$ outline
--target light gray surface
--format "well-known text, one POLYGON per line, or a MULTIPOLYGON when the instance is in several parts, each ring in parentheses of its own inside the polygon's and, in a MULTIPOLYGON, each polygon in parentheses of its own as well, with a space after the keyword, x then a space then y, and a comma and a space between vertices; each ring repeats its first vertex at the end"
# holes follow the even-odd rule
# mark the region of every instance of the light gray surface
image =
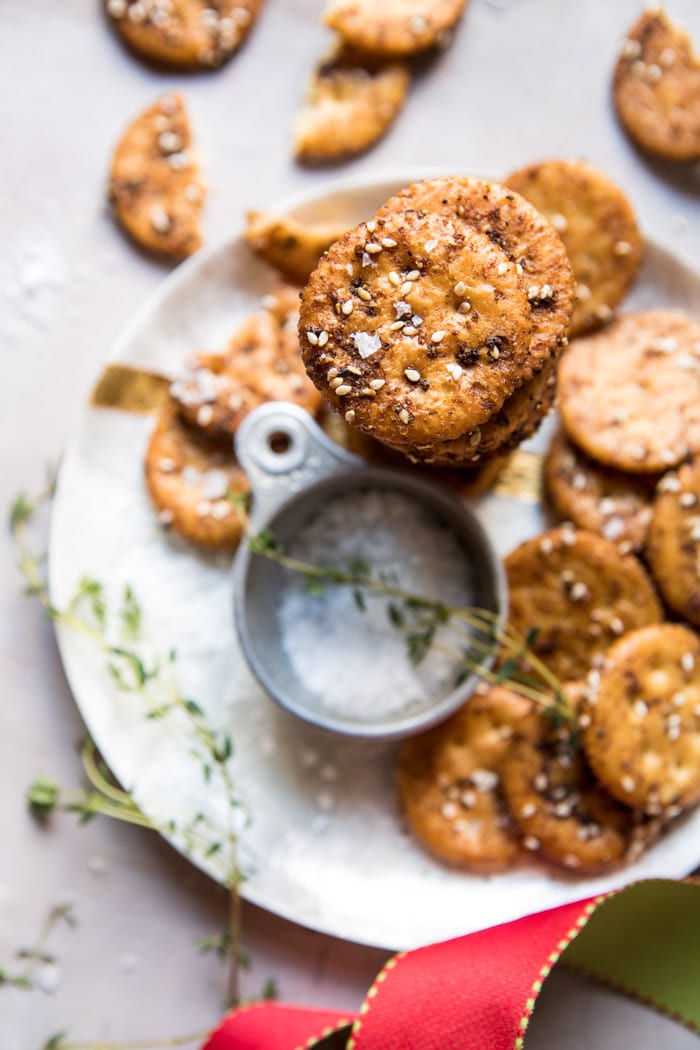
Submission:
MULTIPOLYGON (((160 90, 178 85, 188 97, 212 189, 205 222, 209 237, 220 236, 243 209, 270 201, 297 187, 322 183, 329 174, 297 171, 288 159, 288 127, 306 71, 325 37, 316 20, 319 0, 272 0, 247 49, 220 73, 194 79, 153 74, 123 54, 98 17, 96 0, 0 0, 3 61, 0 70, 0 342, 6 364, 1 393, 3 503, 21 486, 36 487, 45 461, 57 458, 112 338, 163 276, 163 267, 141 257, 114 231, 101 202, 107 160, 119 129, 160 90)), ((81 728, 58 666, 49 628, 19 594, 9 546, 2 541, 3 627, 0 753, 2 847, 0 851, 0 960, 32 938, 49 904, 68 895, 75 899, 81 927, 56 934, 55 945, 61 956, 61 985, 54 996, 0 991, 0 1050, 37 1050, 49 1034, 66 1027, 77 1038, 166 1036, 208 1026, 219 1010, 224 985, 214 962, 197 958, 193 939, 222 925, 224 903, 218 891, 150 835, 101 822, 80 829, 63 817, 46 833, 35 828, 25 815, 21 791, 39 769, 74 784, 79 773, 74 747, 81 728), (90 874, 91 858, 107 862, 104 878, 90 874)), ((590 0, 585 6, 553 0, 474 0, 454 47, 419 82, 392 135, 368 156, 344 168, 342 174, 418 163, 500 170, 549 154, 581 154, 604 167, 628 189, 647 231, 697 266, 700 262, 697 184, 691 176, 669 176, 642 160, 623 138, 609 112, 608 80, 617 41, 638 10, 637 0, 590 0)), ((269 974, 278 978, 284 998, 351 1009, 358 1004, 384 954, 315 935, 252 908, 245 908, 246 944, 255 964, 246 986, 252 994, 269 974)), ((640 1008, 564 976, 546 991, 527 1046, 546 1048, 691 1047, 697 1038, 640 1008)), ((700 14, 693 0, 674 0, 673 9, 700 36, 700 14)))

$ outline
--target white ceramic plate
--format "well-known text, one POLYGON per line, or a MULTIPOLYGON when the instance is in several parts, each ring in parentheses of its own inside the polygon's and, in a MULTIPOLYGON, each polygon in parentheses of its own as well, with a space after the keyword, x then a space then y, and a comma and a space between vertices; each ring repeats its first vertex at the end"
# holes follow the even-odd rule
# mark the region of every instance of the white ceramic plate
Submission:
MULTIPOLYGON (((636 878, 686 875, 700 862, 700 810, 688 818, 630 869, 602 878, 563 883, 527 870, 486 878, 451 872, 428 858, 403 830, 396 807, 392 776, 392 746, 340 740, 306 726, 278 709, 253 682, 234 638, 228 562, 200 555, 159 530, 142 482, 142 462, 152 418, 86 407, 77 434, 64 457, 52 523, 50 567, 52 598, 60 606, 70 597, 80 577, 90 575, 106 581, 114 593, 130 581, 144 606, 146 632, 161 653, 176 648, 179 679, 187 694, 201 702, 212 725, 231 730, 236 745, 232 770, 253 819, 243 838, 243 859, 251 875, 243 888, 246 898, 280 915, 329 934, 387 948, 407 948, 458 935, 616 887, 636 878)), ((115 689, 94 646, 71 633, 59 630, 59 643, 68 678, 85 722, 112 770, 153 820, 185 824, 198 810, 220 820, 223 801, 205 782, 177 726, 145 720, 142 702, 115 689)), ((274 274, 252 257, 239 230, 222 244, 200 253, 176 271, 125 330, 108 359, 172 375, 193 348, 216 348, 226 340, 235 324, 277 282, 274 274)), ((335 183, 328 191, 281 202, 276 209, 305 218, 359 221, 418 173, 408 171, 376 182, 335 183)), ((676 307, 700 314, 700 278, 660 248, 648 242, 643 275, 626 308, 676 307)), ((540 510, 531 504, 491 495, 480 501, 479 513, 503 553, 541 527, 540 510)), ((219 860, 196 855, 191 858, 216 879, 222 876, 219 860)), ((546 444, 547 426, 535 440, 535 449, 546 444)))

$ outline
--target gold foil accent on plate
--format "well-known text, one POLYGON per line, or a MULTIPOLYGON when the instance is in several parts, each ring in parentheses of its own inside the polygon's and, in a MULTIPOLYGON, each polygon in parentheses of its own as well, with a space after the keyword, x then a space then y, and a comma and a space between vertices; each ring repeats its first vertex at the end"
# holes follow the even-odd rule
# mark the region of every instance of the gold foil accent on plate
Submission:
POLYGON ((499 476, 493 490, 497 495, 530 503, 539 503, 543 495, 543 454, 518 449, 513 454, 499 476))
POLYGON ((118 364, 109 364, 104 370, 93 390, 90 400, 92 406, 138 413, 149 413, 156 412, 167 404, 169 397, 170 380, 164 376, 129 366, 118 364))

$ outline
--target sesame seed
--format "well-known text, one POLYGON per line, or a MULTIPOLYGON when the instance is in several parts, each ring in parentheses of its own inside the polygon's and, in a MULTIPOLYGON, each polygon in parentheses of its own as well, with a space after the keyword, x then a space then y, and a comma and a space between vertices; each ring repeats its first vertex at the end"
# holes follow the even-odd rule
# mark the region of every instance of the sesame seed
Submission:
POLYGON ((673 48, 669 47, 664 48, 659 57, 659 61, 662 66, 667 67, 671 66, 675 60, 676 54, 673 48))
POLYGON ((406 274, 406 278, 405 278, 407 282, 413 282, 417 280, 420 276, 420 271, 417 269, 415 269, 406 274))
POLYGON ((347 384, 343 384, 336 388, 335 392, 337 396, 342 397, 352 392, 352 387, 347 384))
POLYGON ((170 457, 163 457, 157 461, 157 465, 159 470, 165 473, 172 473, 176 467, 176 461, 170 457))
POLYGON ((413 336, 417 335, 418 330, 412 326, 405 326, 403 330, 403 334, 409 336, 413 336))
POLYGON ((214 412, 212 406, 208 404, 205 404, 200 407, 197 413, 197 421, 198 425, 204 427, 210 424, 212 420, 214 412))
POLYGON ((402 284, 399 274, 395 271, 391 271, 388 276, 390 283, 396 287, 398 287, 402 284))
POLYGON ((687 652, 682 655, 680 663, 682 670, 687 673, 693 672, 695 665, 695 659, 692 652, 687 652))
POLYGON ((553 541, 548 537, 543 537, 540 542, 539 547, 540 551, 546 555, 551 554, 553 550, 553 541))
POLYGON ((458 380, 462 374, 463 370, 462 366, 455 362, 451 362, 446 365, 447 372, 451 375, 454 380, 458 380))
POLYGON ((508 263, 502 261, 498 266, 497 270, 498 276, 502 276, 507 273, 509 268, 508 263))
POLYGON ((404 424, 408 424, 410 420, 409 412, 405 409, 401 409, 399 413, 399 418, 404 424))
POLYGON ((343 303, 341 308, 342 312, 345 316, 349 316, 352 312, 354 308, 354 304, 352 299, 348 299, 343 303))
POLYGON ((681 507, 688 508, 695 506, 698 502, 698 498, 696 494, 691 492, 685 492, 680 497, 679 502, 681 507))
POLYGON ((160 151, 165 154, 175 154, 180 152, 183 146, 182 138, 177 133, 170 131, 163 131, 158 138, 158 146, 160 151))
POLYGON ((465 300, 459 305, 458 310, 459 313, 464 314, 471 312, 472 307, 470 302, 465 300))
POLYGON ((312 331, 307 331, 306 335, 309 343, 314 346, 318 346, 318 338, 317 334, 312 331))
POLYGON ((170 231, 172 223, 168 213, 162 205, 156 204, 151 207, 150 212, 150 216, 151 224, 155 232, 164 235, 170 231))
POLYGON ((641 461, 645 459, 647 455, 647 451, 644 445, 639 444, 632 447, 630 450, 631 455, 637 460, 641 461))
POLYGON ((212 508, 212 502, 204 500, 197 504, 195 511, 197 516, 201 518, 207 517, 211 514, 212 508))
POLYGON ((582 471, 578 471, 573 475, 571 483, 573 488, 578 491, 582 491, 586 489, 588 481, 587 475, 582 471))
POLYGON ((107 7, 107 11, 110 16, 114 18, 121 18, 126 14, 127 8, 127 0, 108 0, 107 7))
POLYGON ((524 273, 524 269, 521 263, 517 263, 516 266, 516 273, 521 277, 524 273))
POLYGON ((646 77, 651 82, 656 82, 661 78, 663 71, 659 65, 655 63, 652 63, 646 66, 646 77))
POLYGON ((357 294, 363 301, 367 302, 371 301, 371 294, 367 290, 367 289, 360 285, 357 290, 357 294))
POLYGON ((382 238, 381 243, 382 247, 387 249, 391 249, 397 247, 397 243, 394 239, 386 237, 388 238, 382 238))
POLYGON ((325 346, 328 342, 329 336, 327 330, 322 330, 318 335, 318 346, 321 347, 325 346))
POLYGON ((459 811, 457 806, 452 802, 444 802, 441 808, 441 814, 444 819, 451 820, 457 817, 459 811))
POLYGON ((558 233, 564 233, 568 228, 568 222, 565 216, 560 213, 555 213, 550 216, 550 223, 558 233))
POLYGON ((466 290, 466 286, 463 281, 459 281, 454 287, 454 293, 459 297, 463 296, 466 290))
POLYGON ((522 843, 524 848, 529 851, 537 851, 540 847, 540 841, 534 836, 529 835, 524 838, 522 843))
POLYGON ((613 633, 618 636, 624 634, 625 630, 625 626, 623 621, 618 617, 613 617, 610 621, 610 628, 613 633))
POLYGON ((540 290, 538 285, 533 285, 529 287, 527 295, 528 295, 528 300, 536 299, 539 295, 540 290))
POLYGON ((616 255, 623 256, 628 255, 632 250, 632 246, 629 241, 623 240, 619 240, 614 245, 613 250, 616 255))
POLYGON ((369 386, 375 391, 380 389, 384 386, 386 381, 381 378, 376 378, 378 379, 371 380, 369 386))
POLYGON ((406 323, 402 320, 398 320, 394 322, 389 326, 390 331, 398 331, 404 328, 406 323))
POLYGON ((598 502, 598 511, 604 516, 609 516, 615 512, 617 508, 617 504, 615 500, 609 497, 605 497, 598 502))
POLYGON ((339 372, 338 367, 330 367, 327 372, 327 379, 329 382, 338 376, 339 372))
POLYGON ((632 777, 628 775, 626 775, 621 778, 620 784, 622 788, 626 793, 630 793, 634 791, 635 787, 635 783, 632 777))
POLYGON ((526 804, 521 808, 520 813, 521 818, 527 819, 535 815, 537 811, 537 807, 535 803, 530 802, 526 804))
POLYGON ((541 792, 545 791, 549 784, 548 778, 546 774, 540 771, 533 779, 533 786, 537 792, 541 792))
POLYGON ((681 488, 681 483, 675 472, 667 472, 659 481, 656 487, 657 493, 678 492, 681 488))
POLYGON ((590 592, 584 582, 577 582, 571 587, 570 597, 572 601, 576 602, 589 600, 590 596, 590 592))
POLYGON ((347 422, 351 423, 355 418, 355 412, 352 408, 346 412, 344 417, 347 422))
POLYGON ((582 301, 587 300, 591 297, 591 290, 586 284, 580 283, 576 285, 575 294, 576 298, 582 301))
POLYGON ((479 445, 481 440, 481 430, 478 428, 470 434, 468 439, 471 447, 475 447, 479 445))
POLYGON ((335 390, 344 384, 344 380, 339 376, 333 378, 330 382, 331 389, 335 390))
POLYGON ((446 331, 438 330, 432 334, 431 339, 432 344, 439 344, 443 341, 446 336, 446 331))
POLYGON ((354 366, 347 366, 346 371, 347 372, 355 376, 362 376, 362 370, 354 366))
POLYGON ((489 357, 493 360, 497 360, 500 355, 500 351, 497 347, 493 346, 488 349, 488 353, 489 357))
POLYGON ((408 380, 414 383, 419 382, 421 377, 420 372, 413 368, 408 368, 404 370, 404 374, 408 380))
POLYGON ((548 284, 541 286, 539 298, 545 300, 552 299, 554 295, 554 289, 548 284))
POLYGON ((400 290, 402 295, 405 296, 410 293, 413 289, 413 284, 409 281, 405 281, 401 286, 400 290))
POLYGON ((371 255, 380 253, 382 250, 382 245, 375 242, 369 242, 365 244, 365 251, 371 255))
POLYGON ((642 53, 642 46, 638 40, 628 38, 623 41, 621 48, 621 56, 628 59, 637 59, 642 53))
POLYGON ((374 233, 376 230, 376 222, 373 220, 369 220, 366 225, 366 229, 371 233, 374 233))

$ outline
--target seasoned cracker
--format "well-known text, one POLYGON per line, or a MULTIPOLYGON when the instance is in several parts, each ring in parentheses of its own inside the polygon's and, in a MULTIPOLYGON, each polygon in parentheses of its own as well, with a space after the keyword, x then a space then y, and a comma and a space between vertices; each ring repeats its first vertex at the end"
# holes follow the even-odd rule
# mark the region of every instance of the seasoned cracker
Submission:
POLYGON ((505 801, 525 847, 546 861, 575 875, 586 876, 601 874, 636 860, 653 839, 651 825, 617 802, 597 783, 567 728, 557 728, 545 713, 537 712, 522 723, 515 735, 513 745, 502 765, 502 785, 505 801))
POLYGON ((146 250, 174 258, 181 258, 194 252, 201 244, 200 220, 205 196, 205 190, 198 160, 193 150, 190 123, 182 97, 178 95, 165 95, 141 114, 130 126, 121 138, 112 161, 108 191, 116 219, 134 241, 146 250))
POLYGON ((614 102, 619 117, 628 134, 643 150, 667 160, 685 162, 700 159, 700 65, 688 35, 671 21, 663 10, 648 11, 642 15, 624 40, 615 70, 614 81, 614 102))
POLYGON ((263 0, 104 0, 105 11, 118 35, 133 53, 150 63, 181 69, 204 69, 219 66, 232 55, 245 39, 258 16, 263 0))
POLYGON ((623 555, 613 543, 601 537, 566 524, 523 543, 504 559, 510 594, 509 621, 523 636, 536 629, 539 633, 530 647, 562 683, 581 678, 615 640, 626 632, 662 620, 662 611, 652 584, 639 561, 632 555, 623 555))
POLYGON ((244 529, 244 518, 241 512, 227 497, 228 492, 244 497, 249 491, 248 482, 232 451, 212 441, 181 420, 172 406, 159 416, 148 446, 145 462, 145 481, 160 522, 166 528, 171 527, 191 542, 210 549, 231 550, 237 546, 244 529))
POLYGON ((566 345, 573 303, 574 277, 563 243, 549 222, 528 202, 513 190, 489 181, 463 176, 444 176, 411 184, 388 201, 380 210, 377 217, 407 208, 446 216, 453 220, 460 219, 486 236, 503 251, 514 266, 521 285, 529 300, 532 331, 528 368, 523 371, 522 381, 532 377, 566 345))
POLYGON ((662 478, 654 504, 646 550, 646 554, 655 580, 665 600, 673 611, 696 626, 700 627, 700 459, 695 461, 662 478))
POLYGON ((515 270, 498 247, 461 221, 426 213, 395 211, 352 229, 329 249, 303 291, 300 321, 300 339, 306 369, 329 403, 362 431, 393 446, 414 448, 457 438, 485 422, 520 383, 529 355, 530 331, 528 303, 515 270))
POLYGON ((547 493, 559 514, 579 527, 598 534, 613 542, 625 553, 642 550, 645 542, 652 513, 652 504, 657 475, 632 475, 602 467, 569 441, 563 430, 559 429, 552 441, 545 460, 544 474, 547 493))
POLYGON ((580 160, 553 159, 519 169, 507 178, 506 183, 533 204, 552 224, 564 243, 576 280, 576 296, 570 331, 572 337, 599 327, 611 320, 614 310, 627 294, 638 273, 642 254, 642 238, 632 206, 623 191, 600 170, 580 160))
POLYGON ((589 683, 589 717, 583 731, 583 742, 587 757, 595 774, 610 794, 628 806, 670 819, 700 800, 700 639, 691 629, 680 625, 662 624, 634 631, 618 641, 609 651, 600 670, 589 683))
POLYGON ((305 98, 294 124, 294 155, 300 162, 311 165, 330 163, 361 153, 378 141, 388 130, 402 108, 410 86, 411 74, 407 64, 398 60, 384 61, 336 44, 315 71, 307 86, 305 98))
POLYGON ((267 212, 249 211, 247 217, 246 242, 257 255, 277 269, 290 281, 303 285, 317 265, 321 256, 347 229, 347 224, 327 223, 305 223, 287 215, 275 215, 267 212))
POLYGON ((322 399, 306 374, 301 358, 297 333, 299 294, 295 288, 285 287, 265 298, 263 308, 245 319, 238 327, 224 352, 200 352, 193 355, 182 374, 174 382, 170 390, 184 419, 214 438, 230 439, 244 418, 255 408, 268 401, 291 401, 314 415, 322 399))
POLYGON ((574 443, 602 464, 631 473, 656 473, 675 465, 692 453, 700 451, 700 325, 682 314, 669 311, 652 311, 622 317, 602 332, 575 342, 564 356, 559 371, 559 391, 560 411, 565 430, 574 443))
POLYGON ((439 726, 404 742, 399 755, 398 779, 401 802, 411 830, 424 847, 445 862, 470 870, 484 872, 506 869, 518 858, 519 848, 499 790, 501 770, 515 731, 531 709, 530 704, 514 693, 502 687, 493 687, 484 695, 475 694, 456 714, 439 726))
POLYGON ((451 31, 461 17, 467 0, 380 0, 329 0, 324 17, 327 25, 340 33, 347 42, 361 51, 389 56, 406 56, 447 42, 451 31))

